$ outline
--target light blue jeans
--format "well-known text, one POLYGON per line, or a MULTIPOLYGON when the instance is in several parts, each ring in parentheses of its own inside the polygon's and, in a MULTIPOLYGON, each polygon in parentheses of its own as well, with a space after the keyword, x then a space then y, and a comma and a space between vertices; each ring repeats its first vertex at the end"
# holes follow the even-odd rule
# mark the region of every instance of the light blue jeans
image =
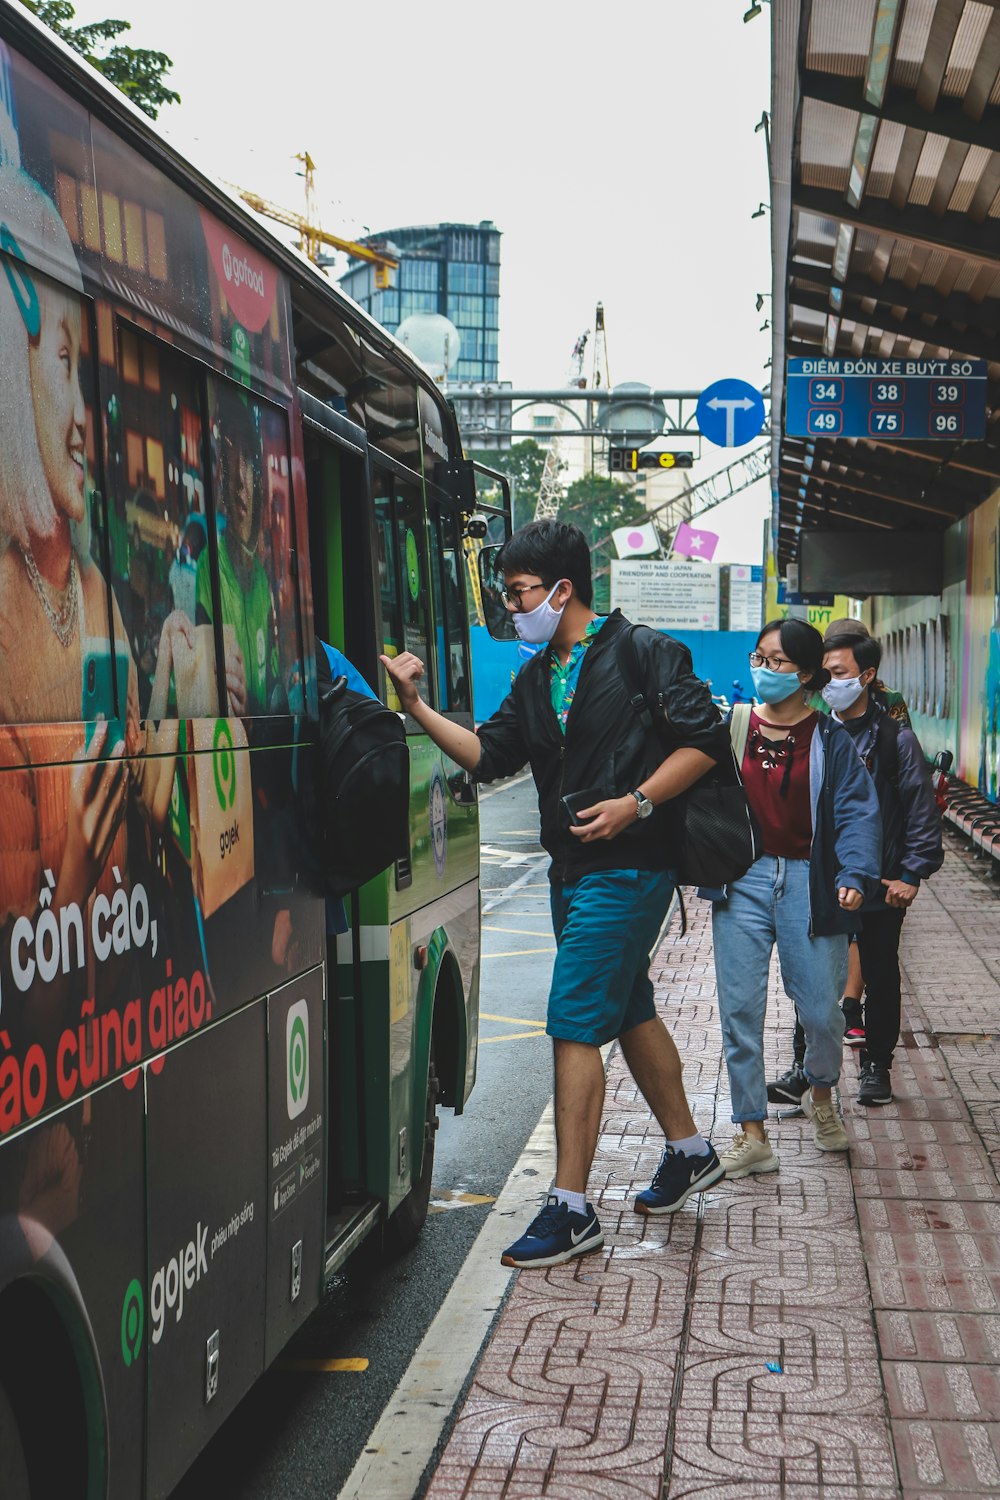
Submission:
POLYGON ((763 1044, 770 957, 776 942, 783 984, 794 1002, 806 1034, 805 1072, 810 1084, 828 1088, 838 1081, 841 1069, 844 1021, 840 1003, 847 975, 848 939, 845 935, 809 937, 809 862, 763 855, 739 881, 729 884, 727 901, 713 904, 713 942, 722 1031, 732 1099, 733 1122, 763 1121, 768 1116, 763 1044))

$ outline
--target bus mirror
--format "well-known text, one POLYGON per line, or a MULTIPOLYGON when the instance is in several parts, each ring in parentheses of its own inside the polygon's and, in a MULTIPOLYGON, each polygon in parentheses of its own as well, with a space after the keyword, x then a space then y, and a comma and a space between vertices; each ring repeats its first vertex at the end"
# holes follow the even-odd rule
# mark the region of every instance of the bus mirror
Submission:
POLYGON ((518 639, 511 615, 504 604, 501 591, 503 586, 502 576, 496 570, 496 558, 502 544, 494 544, 481 548, 477 557, 477 565, 484 622, 492 638, 501 641, 512 641, 518 639))
POLYGON ((467 517, 463 535, 475 540, 482 540, 489 534, 489 519, 481 514, 475 514, 467 517))

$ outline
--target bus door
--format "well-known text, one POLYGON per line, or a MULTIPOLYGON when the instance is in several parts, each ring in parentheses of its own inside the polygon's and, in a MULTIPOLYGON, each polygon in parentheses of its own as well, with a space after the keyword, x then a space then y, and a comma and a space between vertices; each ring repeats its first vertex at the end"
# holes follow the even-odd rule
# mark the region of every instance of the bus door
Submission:
MULTIPOLYGON (((342 652, 376 691, 379 682, 374 615, 374 589, 366 433, 308 393, 301 392, 309 525, 310 559, 316 637, 342 652)), ((353 1214, 366 1185, 366 1109, 361 977, 360 927, 356 896, 327 902, 328 1066, 328 1241, 353 1214)))

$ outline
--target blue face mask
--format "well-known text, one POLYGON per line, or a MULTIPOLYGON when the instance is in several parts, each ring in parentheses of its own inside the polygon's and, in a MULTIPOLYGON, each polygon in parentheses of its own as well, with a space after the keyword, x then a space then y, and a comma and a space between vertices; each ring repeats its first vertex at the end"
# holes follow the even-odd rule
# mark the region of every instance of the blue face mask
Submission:
POLYGON ((802 685, 797 673, 785 673, 762 667, 752 667, 751 671, 756 695, 763 703, 776 704, 784 701, 797 691, 801 691, 802 685))

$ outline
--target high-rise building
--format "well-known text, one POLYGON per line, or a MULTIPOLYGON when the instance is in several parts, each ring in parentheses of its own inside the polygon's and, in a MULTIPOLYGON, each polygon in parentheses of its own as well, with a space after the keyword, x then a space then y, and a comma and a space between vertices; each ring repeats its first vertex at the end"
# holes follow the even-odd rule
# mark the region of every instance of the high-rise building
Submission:
POLYGON ((387 330, 395 333, 406 318, 417 313, 438 313, 448 318, 460 332, 461 348, 457 364, 448 370, 449 382, 496 382, 498 375, 500 232, 492 221, 486 220, 477 225, 447 224, 394 228, 369 237, 398 255, 399 263, 391 290, 377 290, 375 267, 354 260, 340 279, 340 286, 387 330))

